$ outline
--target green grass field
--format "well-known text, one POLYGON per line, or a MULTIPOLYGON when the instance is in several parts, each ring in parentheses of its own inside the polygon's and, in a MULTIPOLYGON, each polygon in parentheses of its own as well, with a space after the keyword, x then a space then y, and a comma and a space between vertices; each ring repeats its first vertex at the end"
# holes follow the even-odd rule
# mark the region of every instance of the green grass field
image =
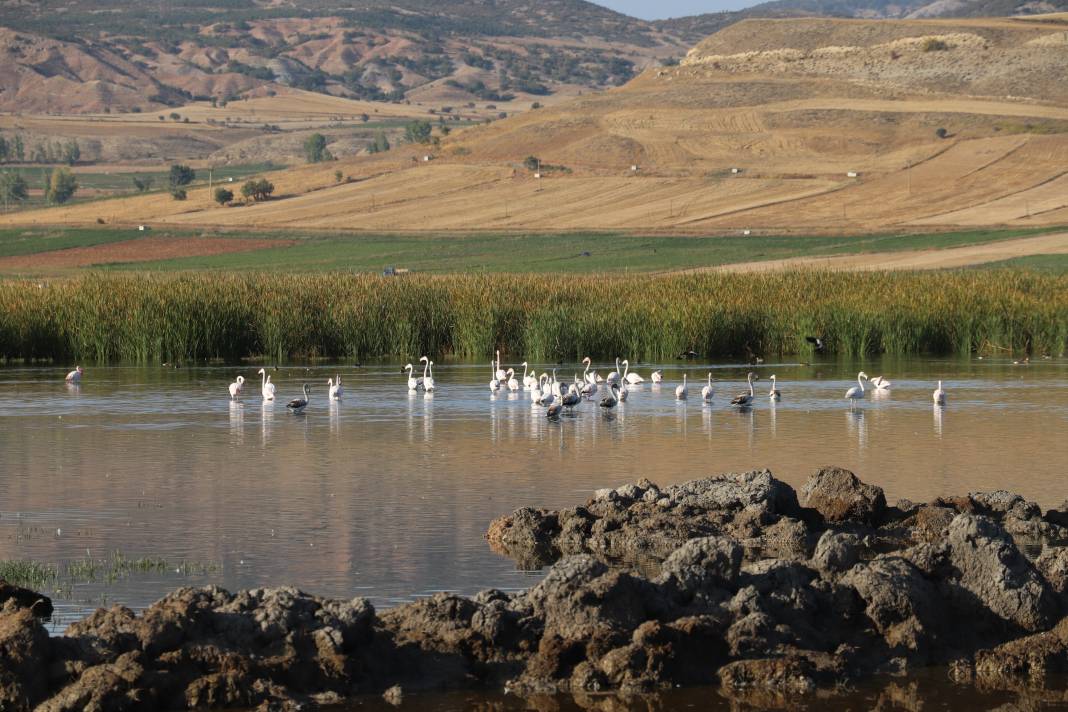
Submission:
POLYGON ((990 263, 983 267, 990 268, 1003 268, 1026 269, 1063 274, 1068 273, 1068 254, 1040 254, 1016 258, 999 262, 990 263))
MULTIPOLYGON (((823 256, 921 249, 939 249, 1028 236, 1052 231, 1047 229, 987 230, 937 234, 800 237, 796 236, 648 237, 610 233, 401 235, 365 234, 311 234, 295 232, 237 232, 217 234, 222 237, 296 240, 296 244, 246 252, 145 262, 98 264, 95 268, 129 271, 188 271, 217 270, 234 272, 259 271, 312 272, 338 271, 379 273, 388 266, 433 274, 483 272, 520 273, 527 272, 563 274, 670 271, 743 262, 807 256, 823 256)), ((146 235, 133 229, 102 228, 16 228, 0 230, 0 258, 133 239, 146 235)), ((146 234, 156 237, 188 237, 205 233, 178 229, 160 228, 146 234)))

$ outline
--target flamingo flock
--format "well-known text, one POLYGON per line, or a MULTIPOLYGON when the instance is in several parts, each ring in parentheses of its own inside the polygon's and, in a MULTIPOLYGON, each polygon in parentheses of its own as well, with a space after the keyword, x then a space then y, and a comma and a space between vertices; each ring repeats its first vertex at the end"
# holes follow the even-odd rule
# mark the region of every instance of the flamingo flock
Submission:
MULTIPOLYGON (((545 407, 547 418, 556 419, 565 413, 572 413, 584 401, 593 401, 603 387, 605 391, 597 404, 606 414, 627 401, 631 387, 640 386, 647 379, 630 369, 629 360, 616 358, 614 362, 615 369, 603 378, 592 367, 592 360, 588 357, 582 359, 583 372, 576 372, 571 383, 558 379, 556 368, 538 375, 525 360, 520 365, 523 370, 522 380, 518 379, 515 368, 502 368, 499 351, 495 351, 495 358, 490 361, 491 373, 489 388, 492 394, 504 390, 514 393, 526 390, 533 405, 545 407)), ((405 375, 408 392, 433 392, 435 388, 433 373, 434 361, 424 355, 418 360, 423 367, 421 378, 411 362, 400 369, 405 375)), ((892 383, 882 375, 872 378, 861 370, 857 376, 857 385, 850 387, 844 395, 852 409, 857 402, 865 399, 869 392, 887 392, 892 383), (871 390, 865 388, 866 381, 871 390)), ((746 379, 747 388, 728 401, 732 407, 750 408, 758 400, 754 383, 761 379, 753 372, 749 372, 746 379)), ((264 402, 273 402, 276 397, 276 387, 263 367, 256 372, 261 378, 261 395, 264 402)), ((303 396, 290 400, 285 406, 292 412, 301 414, 310 403, 310 386, 305 382, 302 387, 303 396)), ((340 373, 327 380, 329 401, 341 401, 344 391, 340 373)), ((710 370, 700 392, 702 403, 711 404, 716 394, 710 370)), ((243 375, 237 375, 234 381, 228 384, 230 400, 238 400, 242 395, 246 380, 243 375)), ((683 373, 682 382, 673 389, 676 400, 687 401, 689 394, 688 374, 683 373)), ((777 402, 783 398, 775 374, 769 376, 771 387, 767 394, 770 401, 777 402)), ((931 400, 938 407, 947 403, 947 393, 940 379, 931 400)), ((77 366, 64 377, 69 385, 79 385, 85 372, 82 366, 77 366)), ((662 370, 653 370, 648 378, 656 387, 664 381, 662 370)))

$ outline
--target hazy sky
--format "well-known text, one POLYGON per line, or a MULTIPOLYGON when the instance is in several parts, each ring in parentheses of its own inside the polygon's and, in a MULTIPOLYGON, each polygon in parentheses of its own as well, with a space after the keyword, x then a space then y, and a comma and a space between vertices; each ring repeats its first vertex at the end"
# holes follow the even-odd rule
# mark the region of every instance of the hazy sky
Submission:
POLYGON ((734 10, 756 4, 759 0, 592 0, 597 3, 629 15, 645 19, 659 19, 727 10, 734 10))

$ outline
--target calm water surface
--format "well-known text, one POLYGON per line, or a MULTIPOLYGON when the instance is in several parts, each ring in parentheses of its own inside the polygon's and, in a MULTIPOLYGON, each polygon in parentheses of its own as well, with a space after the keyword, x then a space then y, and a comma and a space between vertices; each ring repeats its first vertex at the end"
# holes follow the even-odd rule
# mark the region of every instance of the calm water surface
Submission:
POLYGON ((409 394, 398 366, 283 368, 273 373, 280 400, 263 404, 255 366, 183 369, 90 367, 80 388, 63 384, 64 368, 0 368, 0 560, 27 559, 58 565, 120 551, 126 557, 161 557, 169 563, 168 570, 73 585, 60 602, 61 623, 107 601, 141 608, 179 585, 217 583, 231 589, 290 583, 317 594, 344 597, 364 594, 383 607, 441 590, 469 593, 488 587, 524 589, 540 577, 489 551, 483 536, 490 519, 527 504, 556 508, 581 503, 593 490, 646 477, 664 485, 716 473, 765 467, 797 487, 820 465, 839 464, 885 489, 889 499, 929 500, 938 495, 1006 487, 1050 507, 1068 498, 1068 359, 1013 366, 1010 361, 900 361, 880 363, 763 364, 760 375, 777 374, 783 398, 777 405, 760 395, 754 408, 737 413, 726 402, 744 387, 745 366, 722 364, 712 367, 718 393, 712 405, 703 404, 698 393, 710 366, 667 363, 662 387, 643 384, 609 419, 593 404, 583 404, 576 417, 550 423, 524 392, 489 394, 489 365, 436 365, 437 392, 409 394), (892 391, 851 408, 842 397, 860 368, 892 378, 892 391), (292 415, 284 406, 306 379, 312 386, 312 402, 304 415, 292 415), (340 370, 347 392, 341 403, 326 403, 326 379, 340 370), (240 402, 230 402, 226 386, 240 372, 249 379, 240 402), (949 393, 948 407, 935 408, 929 394, 940 377, 949 393), (688 373, 691 401, 676 402, 673 387, 688 373), (182 561, 211 566, 205 571, 181 568, 182 561))

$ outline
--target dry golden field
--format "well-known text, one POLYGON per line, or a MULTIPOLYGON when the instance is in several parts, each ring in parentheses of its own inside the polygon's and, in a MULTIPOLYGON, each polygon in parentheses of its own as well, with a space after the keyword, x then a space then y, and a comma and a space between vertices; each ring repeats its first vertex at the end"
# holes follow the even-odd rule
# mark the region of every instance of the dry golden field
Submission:
MULTIPOLYGON (((695 47, 680 66, 650 70, 621 89, 576 97, 556 105, 452 133, 438 146, 403 147, 380 156, 361 156, 271 174, 278 198, 256 206, 218 208, 201 189, 182 202, 154 195, 2 216, 0 224, 168 223, 181 225, 412 231, 621 229, 686 233, 887 231, 980 226, 1052 226, 1068 222, 1068 55, 1068 17, 1040 16, 1026 19, 900 21, 826 20, 749 20, 727 28, 695 47), (542 160, 542 178, 522 164, 528 155, 542 160), (333 174, 339 170, 351 181, 338 183, 333 174)), ((297 120, 303 109, 331 114, 332 99, 320 96, 321 107, 293 98, 288 104, 243 102, 257 116, 297 120)), ((217 110, 188 108, 186 112, 200 120, 217 110)))

